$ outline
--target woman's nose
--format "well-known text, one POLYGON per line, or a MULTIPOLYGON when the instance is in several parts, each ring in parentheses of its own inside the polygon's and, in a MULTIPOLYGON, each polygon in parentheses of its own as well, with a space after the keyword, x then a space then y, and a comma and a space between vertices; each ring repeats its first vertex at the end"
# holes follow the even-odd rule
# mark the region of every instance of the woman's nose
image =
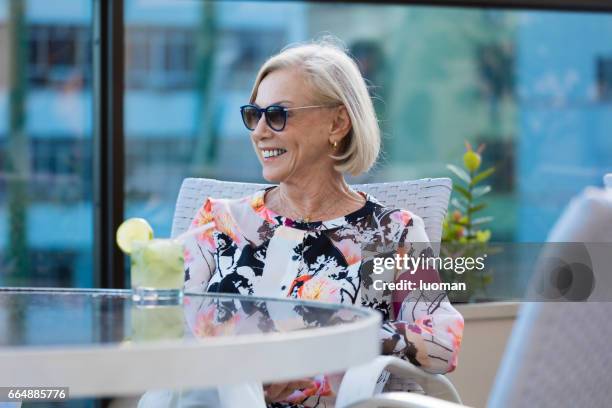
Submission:
POLYGON ((252 132, 253 137, 256 139, 261 139, 266 137, 269 136, 269 132, 270 130, 266 122, 265 114, 262 114, 255 128, 252 132))

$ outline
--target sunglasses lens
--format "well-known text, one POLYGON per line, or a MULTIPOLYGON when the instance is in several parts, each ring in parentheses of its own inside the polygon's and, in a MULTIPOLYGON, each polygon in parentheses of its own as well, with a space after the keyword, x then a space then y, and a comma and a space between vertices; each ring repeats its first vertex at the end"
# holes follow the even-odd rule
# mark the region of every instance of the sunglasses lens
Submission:
POLYGON ((246 127, 250 130, 254 130, 258 124, 261 114, 257 108, 249 106, 241 108, 242 118, 244 123, 246 127))
POLYGON ((278 131, 282 130, 285 126, 286 117, 286 113, 282 107, 277 107, 273 106, 268 108, 266 115, 267 120, 270 127, 275 130, 278 131))

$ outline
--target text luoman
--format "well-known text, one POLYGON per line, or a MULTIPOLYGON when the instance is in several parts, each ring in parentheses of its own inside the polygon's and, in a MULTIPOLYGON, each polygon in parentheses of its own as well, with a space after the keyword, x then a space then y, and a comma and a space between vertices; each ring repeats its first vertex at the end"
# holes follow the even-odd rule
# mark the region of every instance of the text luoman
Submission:
POLYGON ((445 282, 428 282, 420 281, 416 282, 410 281, 387 282, 383 280, 374 280, 373 285, 374 289, 377 290, 404 291, 408 290, 410 291, 418 289, 424 291, 437 291, 441 290, 446 291, 460 291, 468 289, 465 282, 455 282, 451 283, 445 282))

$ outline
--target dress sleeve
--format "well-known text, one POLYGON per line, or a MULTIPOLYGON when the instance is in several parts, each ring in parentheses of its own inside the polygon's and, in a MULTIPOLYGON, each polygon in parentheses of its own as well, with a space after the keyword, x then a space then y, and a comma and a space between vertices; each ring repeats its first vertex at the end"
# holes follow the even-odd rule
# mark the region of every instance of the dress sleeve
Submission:
MULTIPOLYGON (((404 292, 395 291, 394 305, 389 305, 389 319, 384 322, 381 329, 381 334, 383 354, 396 356, 409 361, 428 372, 444 374, 453 370, 457 364, 457 357, 461 342, 464 324, 463 317, 450 303, 444 290, 421 290, 418 282, 441 282, 436 269, 417 268, 415 273, 400 271, 395 273, 395 282, 415 281, 416 289, 404 292)), ((405 254, 410 258, 434 256, 421 218, 408 212, 402 212, 406 226, 397 252, 402 256, 405 254)))
MULTIPOLYGON (((192 236, 186 240, 184 248, 185 276, 184 290, 193 293, 205 293, 211 277, 215 270, 216 266, 214 254, 216 250, 216 246, 214 236, 214 228, 192 236)), ((206 224, 214 220, 211 200, 207 199, 203 206, 199 209, 190 226, 189 230, 206 224)))

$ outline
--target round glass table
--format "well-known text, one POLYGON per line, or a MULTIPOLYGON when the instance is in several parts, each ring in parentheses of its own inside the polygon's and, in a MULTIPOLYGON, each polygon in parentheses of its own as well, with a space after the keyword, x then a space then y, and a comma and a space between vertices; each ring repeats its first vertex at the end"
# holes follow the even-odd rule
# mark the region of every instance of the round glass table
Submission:
POLYGON ((379 353, 378 332, 381 318, 377 312, 365 308, 328 303, 215 294, 185 294, 182 306, 138 306, 132 302, 130 290, 2 288, 0 294, 0 385, 5 386, 69 387, 70 397, 133 395, 152 389, 174 389, 197 388, 253 381, 269 382, 339 371, 373 360, 379 353))

